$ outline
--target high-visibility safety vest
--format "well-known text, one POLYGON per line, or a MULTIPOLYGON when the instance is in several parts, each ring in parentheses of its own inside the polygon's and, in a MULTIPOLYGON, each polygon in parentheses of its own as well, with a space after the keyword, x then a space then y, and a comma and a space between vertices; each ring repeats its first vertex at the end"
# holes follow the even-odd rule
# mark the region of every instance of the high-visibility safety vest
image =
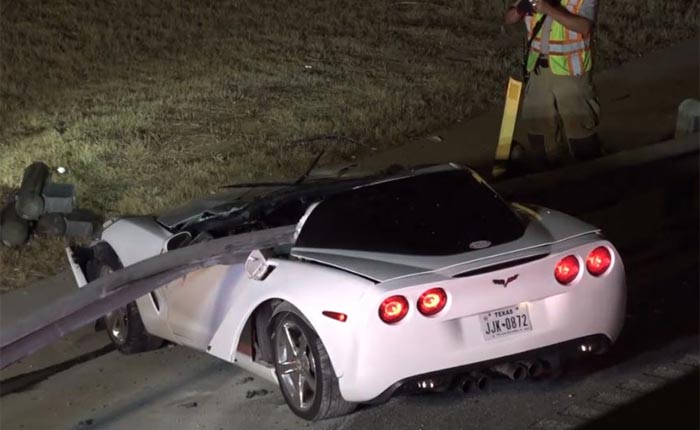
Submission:
MULTIPOLYGON (((592 59, 590 45, 590 35, 585 37, 581 34, 568 29, 556 20, 552 20, 548 51, 549 67, 553 74, 558 75, 578 76, 592 69, 592 59)), ((541 30, 534 39, 528 55, 527 70, 532 73, 542 49, 541 30)), ((585 0, 560 0, 561 5, 574 15, 578 13, 585 0)), ((528 32, 528 40, 532 39, 532 33, 536 24, 543 16, 538 13, 531 16, 526 16, 525 21, 528 32)))

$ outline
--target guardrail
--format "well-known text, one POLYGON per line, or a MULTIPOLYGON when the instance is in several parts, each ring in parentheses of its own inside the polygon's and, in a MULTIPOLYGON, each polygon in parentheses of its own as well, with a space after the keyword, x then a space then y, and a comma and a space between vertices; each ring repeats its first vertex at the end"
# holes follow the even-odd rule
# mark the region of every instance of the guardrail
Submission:
MULTIPOLYGON (((644 190, 672 188, 674 183, 690 184, 687 179, 698 176, 700 168, 700 136, 696 134, 680 139, 668 141, 642 147, 638 149, 616 153, 593 160, 552 171, 504 180, 494 183, 494 188, 504 197, 509 200, 539 204, 579 216, 603 208, 615 205, 631 193, 640 193, 644 190)), ((673 193, 676 198, 682 198, 682 193, 673 193)))
MULTIPOLYGON (((669 140, 632 150, 619 152, 585 162, 550 171, 513 178, 494 182, 494 186, 500 194, 507 198, 522 195, 529 195, 550 190, 554 187, 558 188, 567 185, 595 180, 604 175, 612 175, 629 174, 630 170, 647 169, 649 165, 660 162, 664 162, 697 154, 700 150, 700 134, 696 133, 679 139, 669 140)), ((650 176, 661 172, 648 171, 650 176)))

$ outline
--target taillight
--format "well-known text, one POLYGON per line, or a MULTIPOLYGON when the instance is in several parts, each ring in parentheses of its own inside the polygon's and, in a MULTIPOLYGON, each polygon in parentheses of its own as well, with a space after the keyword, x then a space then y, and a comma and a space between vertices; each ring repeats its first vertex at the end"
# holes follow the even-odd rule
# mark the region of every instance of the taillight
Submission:
POLYGON ((447 296, 445 292, 442 288, 434 288, 426 291, 422 294, 418 300, 417 306, 420 313, 426 316, 431 316, 440 312, 445 306, 447 302, 447 296))
POLYGON ((573 255, 569 255, 558 262, 555 268, 554 274, 556 279, 559 283, 563 285, 567 285, 574 281, 578 275, 580 268, 579 262, 577 258, 573 255))
POLYGON ((586 265, 587 269, 591 275, 595 276, 599 276, 605 273, 611 265, 612 261, 612 257, 610 251, 605 247, 600 246, 591 251, 588 256, 586 261, 586 265))
POLYGON ((383 321, 388 324, 393 324, 398 322, 406 316, 409 304, 405 297, 398 295, 396 296, 392 296, 384 300, 379 307, 379 315, 382 320, 383 321))

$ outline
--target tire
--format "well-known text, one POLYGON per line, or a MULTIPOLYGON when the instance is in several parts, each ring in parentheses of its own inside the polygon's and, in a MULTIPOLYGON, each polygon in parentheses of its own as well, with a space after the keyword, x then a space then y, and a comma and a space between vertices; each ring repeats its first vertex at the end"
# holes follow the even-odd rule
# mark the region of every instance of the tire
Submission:
MULTIPOLYGON (((111 341, 121 353, 128 355, 157 349, 163 345, 164 341, 157 337, 148 334, 139 313, 136 302, 130 302, 125 306, 114 310, 103 317, 98 325, 104 326, 111 341)), ((117 257, 111 249, 103 245, 99 245, 95 250, 95 257, 87 263, 86 270, 89 282, 121 268, 117 257)))
POLYGON ((307 420, 320 420, 349 414, 356 408, 356 404, 344 400, 339 390, 338 383, 333 367, 323 343, 313 329, 300 316, 293 312, 284 312, 276 318, 272 334, 275 369, 281 392, 290 409, 298 416, 307 420))

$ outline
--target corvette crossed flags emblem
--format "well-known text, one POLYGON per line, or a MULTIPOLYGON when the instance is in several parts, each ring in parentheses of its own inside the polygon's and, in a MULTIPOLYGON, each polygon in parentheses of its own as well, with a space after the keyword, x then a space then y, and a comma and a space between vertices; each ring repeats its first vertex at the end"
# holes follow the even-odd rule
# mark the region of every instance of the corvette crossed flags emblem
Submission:
POLYGON ((492 282, 497 285, 502 285, 505 289, 509 284, 517 279, 519 275, 517 274, 505 279, 493 279, 492 282))

